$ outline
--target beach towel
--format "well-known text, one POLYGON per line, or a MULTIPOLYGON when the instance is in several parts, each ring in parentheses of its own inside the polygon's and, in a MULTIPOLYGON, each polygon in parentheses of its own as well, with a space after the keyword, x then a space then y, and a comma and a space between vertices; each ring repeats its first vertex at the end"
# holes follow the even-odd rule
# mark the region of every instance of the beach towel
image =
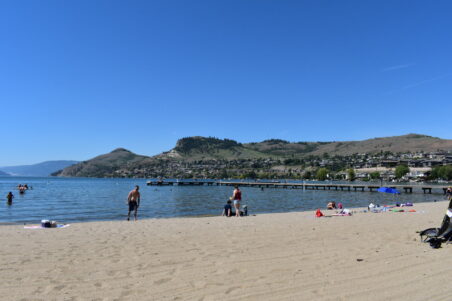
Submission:
POLYGON ((351 216, 352 214, 352 212, 348 209, 344 209, 338 213, 334 214, 331 215, 333 216, 351 216))
POLYGON ((392 212, 406 212, 402 209, 391 209, 392 212))
MULTIPOLYGON (((56 229, 54 228, 43 227, 42 225, 26 225, 25 224, 24 229, 56 229)), ((56 228, 65 228, 70 226, 70 224, 58 224, 56 228)))

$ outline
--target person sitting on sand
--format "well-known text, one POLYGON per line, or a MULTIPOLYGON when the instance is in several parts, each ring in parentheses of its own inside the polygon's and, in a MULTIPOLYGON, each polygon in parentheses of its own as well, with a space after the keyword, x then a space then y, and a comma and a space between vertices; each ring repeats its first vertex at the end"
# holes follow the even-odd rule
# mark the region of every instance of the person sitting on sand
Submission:
POLYGON ((231 217, 232 213, 232 207, 231 205, 232 201, 230 200, 228 200, 226 206, 225 204, 224 209, 222 215, 223 216, 231 217))
POLYGON ((336 209, 336 204, 333 200, 331 203, 330 201, 327 205, 327 209, 330 210, 336 209))
POLYGON ((15 196, 11 193, 13 192, 9 192, 7 195, 7 204, 10 205, 11 205, 14 197, 15 196))
POLYGON ((446 191, 446 194, 447 200, 451 200, 452 196, 452 187, 450 186, 449 186, 446 191))
POLYGON ((140 203, 140 199, 141 197, 139 191, 139 187, 140 186, 136 185, 134 190, 130 191, 128 195, 128 203, 129 207, 128 216, 127 220, 129 221, 130 219, 130 215, 131 211, 134 211, 134 217, 136 222, 137 218, 137 211, 139 207, 140 203))

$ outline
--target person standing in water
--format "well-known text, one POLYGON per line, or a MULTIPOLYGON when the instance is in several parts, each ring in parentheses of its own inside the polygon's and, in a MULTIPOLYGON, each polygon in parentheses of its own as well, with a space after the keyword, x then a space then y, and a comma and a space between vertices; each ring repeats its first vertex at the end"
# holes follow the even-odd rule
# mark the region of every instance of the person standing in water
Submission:
POLYGON ((12 203, 14 196, 12 193, 13 192, 9 192, 7 195, 7 203, 8 205, 12 205, 12 203))
POLYGON ((239 217, 240 215, 240 203, 242 198, 241 197, 241 192, 237 184, 236 186, 235 184, 233 194, 231 198, 232 199, 234 203, 234 207, 236 212, 236 217, 239 217))
POLYGON ((136 221, 137 219, 137 214, 138 208, 140 204, 141 197, 139 191, 139 187, 140 186, 136 185, 134 190, 130 191, 128 195, 128 206, 129 204, 128 217, 127 219, 129 222, 130 218, 131 211, 134 211, 134 217, 136 221))

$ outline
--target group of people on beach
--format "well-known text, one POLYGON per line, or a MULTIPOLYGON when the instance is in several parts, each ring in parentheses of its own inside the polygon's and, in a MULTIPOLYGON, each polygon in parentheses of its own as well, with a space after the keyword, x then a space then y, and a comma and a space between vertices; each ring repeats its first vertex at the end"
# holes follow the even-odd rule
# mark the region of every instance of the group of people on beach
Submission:
POLYGON ((343 207, 342 203, 338 203, 337 206, 335 201, 332 201, 327 204, 327 210, 342 209, 343 209, 343 207))
MULTIPOLYGON (((246 213, 241 209, 242 193, 237 184, 234 188, 232 196, 228 199, 227 203, 224 208, 222 215, 229 217, 234 216, 239 217, 242 215, 246 215, 246 213), (234 207, 235 211, 233 211, 232 202, 234 207)), ((131 191, 129 193, 127 198, 128 210, 127 220, 130 221, 130 218, 132 211, 134 215, 134 220, 137 220, 138 209, 140 205, 141 197, 139 190, 139 186, 135 184, 135 188, 131 191)))

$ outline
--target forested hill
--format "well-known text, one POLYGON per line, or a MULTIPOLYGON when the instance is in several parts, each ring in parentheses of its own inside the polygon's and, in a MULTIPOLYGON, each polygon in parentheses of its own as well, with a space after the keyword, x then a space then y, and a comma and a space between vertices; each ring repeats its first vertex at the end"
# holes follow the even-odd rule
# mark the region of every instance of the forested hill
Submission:
MULTIPOLYGON (((66 168, 54 174, 60 176, 91 177, 144 176, 150 177, 155 176, 186 176, 202 174, 209 174, 209 170, 215 165, 215 170, 226 170, 232 166, 236 172, 240 172, 242 163, 244 169, 257 168, 263 164, 264 160, 267 167, 278 164, 289 158, 292 159, 296 158, 300 159, 323 156, 327 153, 329 157, 340 156, 350 156, 356 154, 374 154, 386 152, 394 153, 415 152, 434 152, 439 150, 452 151, 452 140, 447 140, 424 135, 411 134, 401 136, 377 138, 361 141, 319 142, 291 142, 278 139, 272 139, 254 143, 240 143, 234 140, 209 137, 189 137, 178 140, 175 147, 169 151, 152 157, 135 154, 128 150, 120 148, 108 153, 66 168)), ((303 164, 309 165, 309 161, 303 164)))

